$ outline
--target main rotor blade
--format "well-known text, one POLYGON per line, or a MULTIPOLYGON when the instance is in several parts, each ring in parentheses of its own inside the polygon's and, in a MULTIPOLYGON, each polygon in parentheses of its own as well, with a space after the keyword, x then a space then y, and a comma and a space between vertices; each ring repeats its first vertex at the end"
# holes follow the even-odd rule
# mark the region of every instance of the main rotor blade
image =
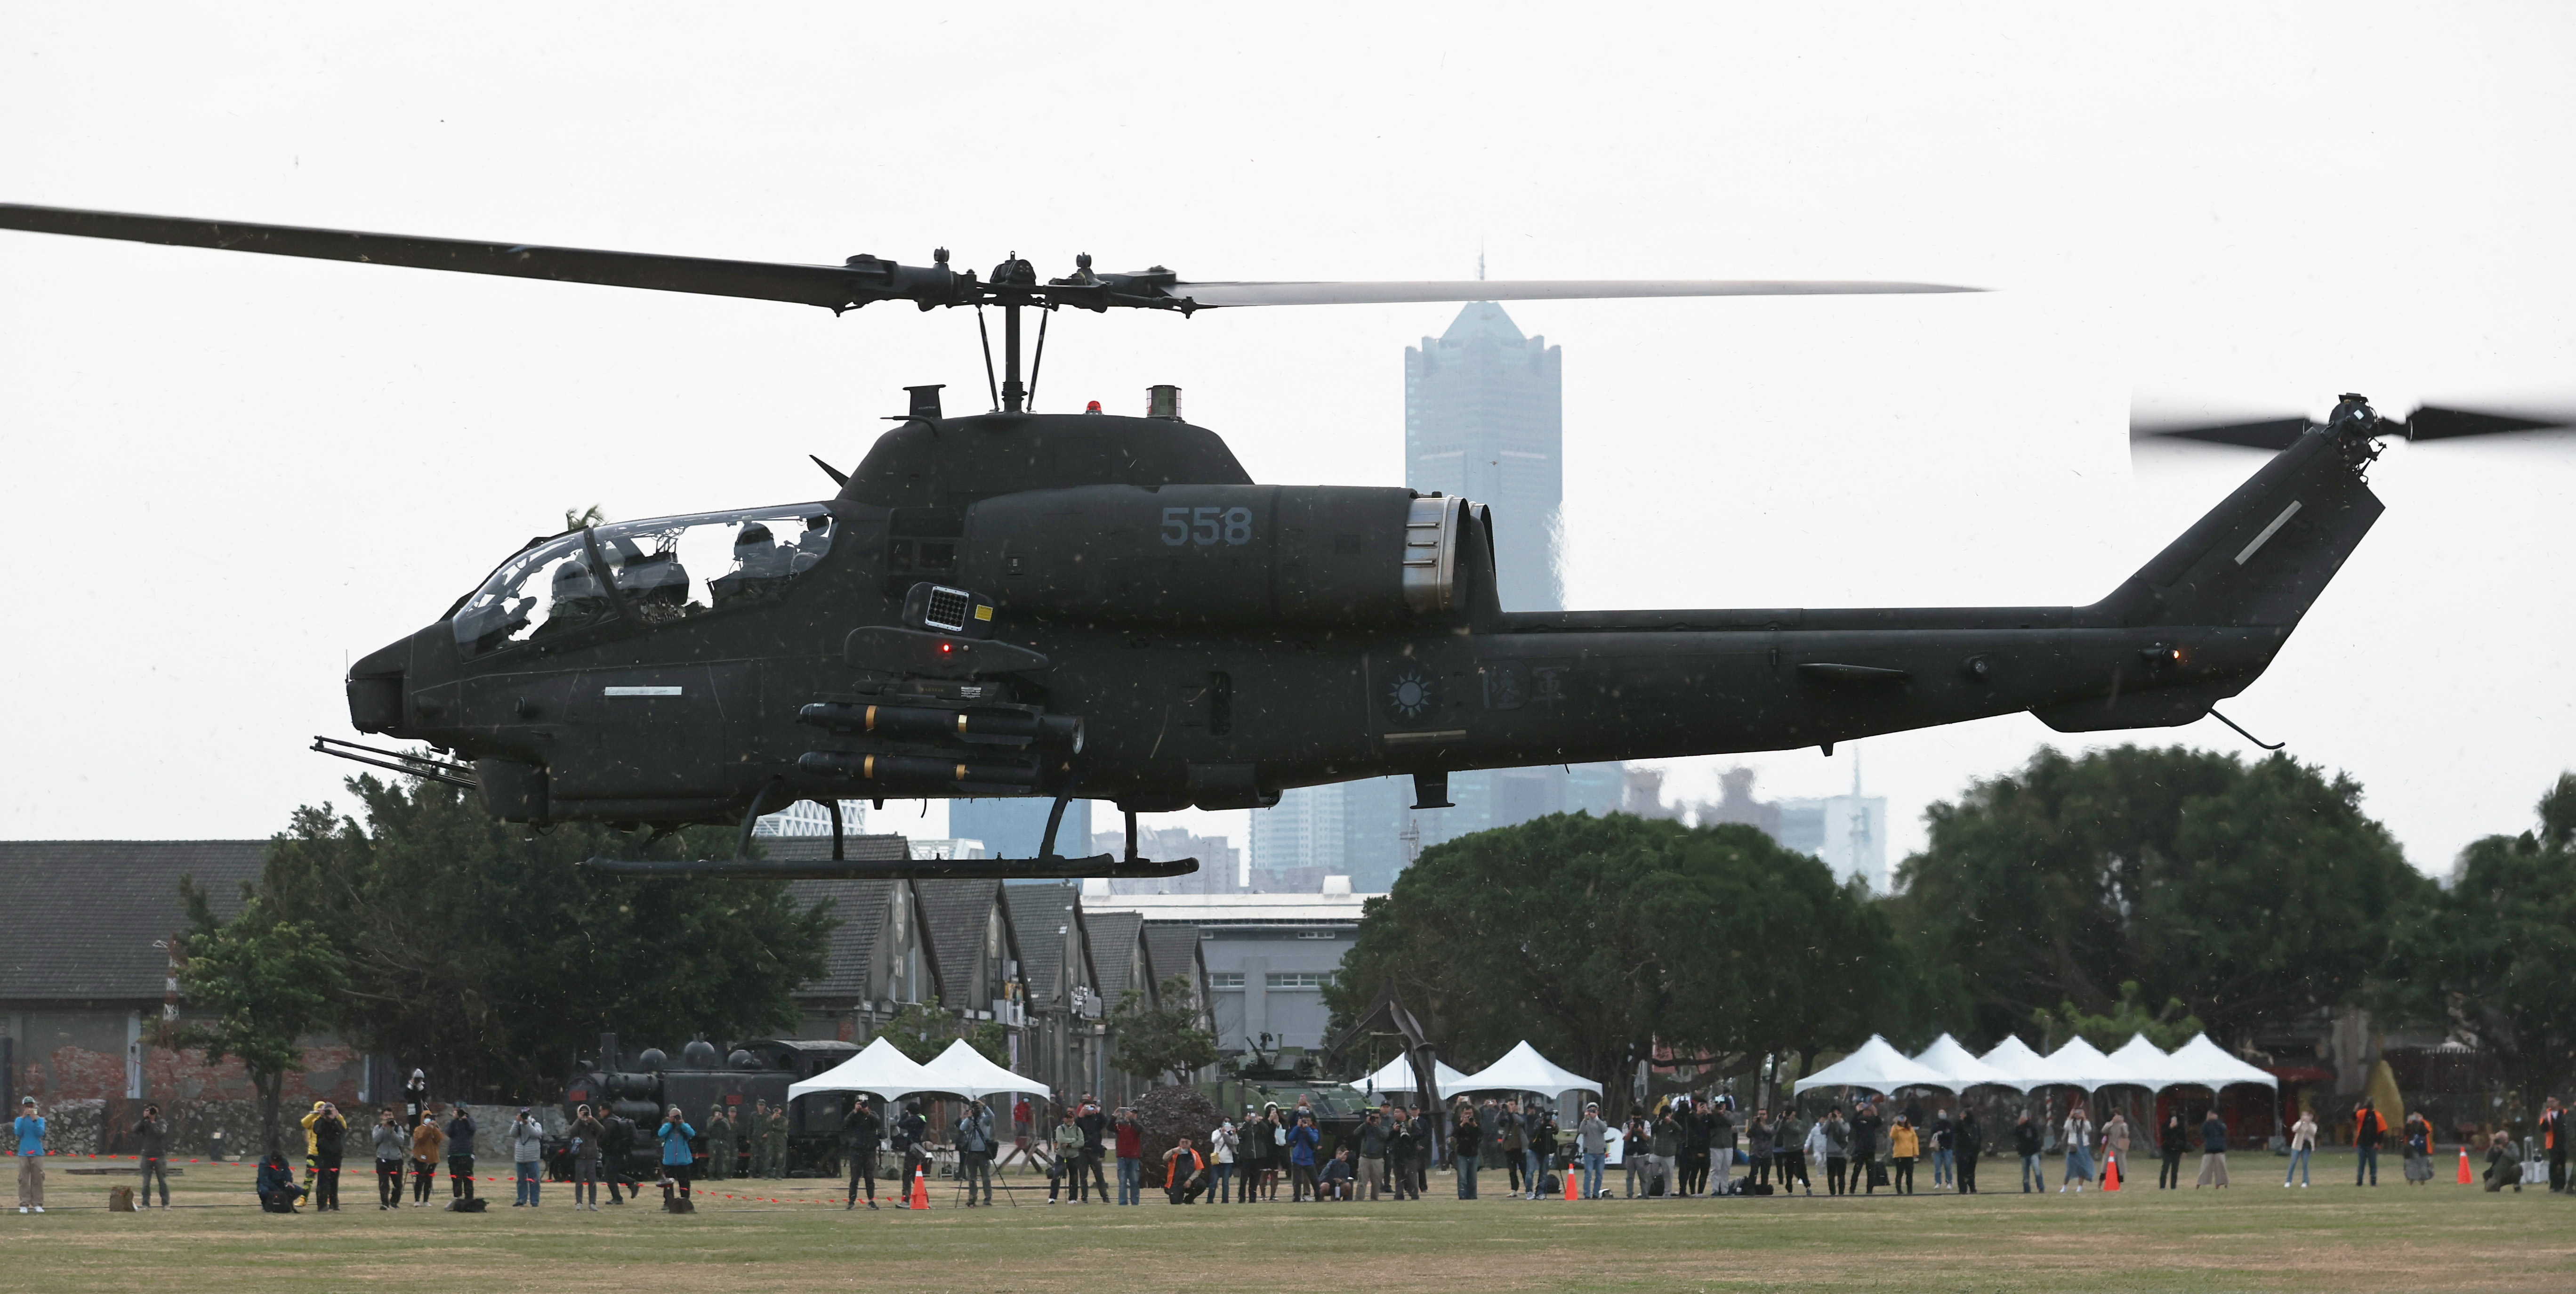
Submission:
POLYGON ((2513 414, 2459 409, 2436 406, 2422 406, 2403 421, 2403 433, 2409 442, 2521 431, 2542 430, 2576 425, 2576 410, 2529 409, 2513 414))
POLYGON ((2277 451, 2291 446, 2311 425, 2305 417, 2292 416, 2281 418, 2221 423, 2170 423, 2132 420, 2131 439, 2172 438, 2277 451))
POLYGON ((1485 301, 1744 296, 1864 295, 1979 292, 1978 288, 1913 282, 1830 280, 1461 280, 1457 281, 1325 282, 1180 282, 1167 289, 1172 296, 1189 299, 1204 307, 1472 302, 1485 301))
POLYGON ((500 243, 0 203, 0 228, 160 244, 807 304, 836 310, 897 297, 943 304, 954 295, 949 270, 864 260, 845 266, 783 264, 500 243))

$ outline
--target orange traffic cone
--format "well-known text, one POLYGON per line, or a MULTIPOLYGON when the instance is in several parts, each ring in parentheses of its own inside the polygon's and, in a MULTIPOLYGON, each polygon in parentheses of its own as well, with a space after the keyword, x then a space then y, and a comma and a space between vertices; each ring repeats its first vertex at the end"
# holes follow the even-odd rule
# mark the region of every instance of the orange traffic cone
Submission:
POLYGON ((1568 1165, 1564 1174, 1564 1200, 1573 1201, 1579 1199, 1578 1181, 1581 1171, 1579 1160, 1568 1165))
POLYGON ((2468 1149, 2464 1146, 2461 1150, 2457 1175, 2457 1184, 2474 1184, 2468 1149))
POLYGON ((907 1207, 916 1210, 926 1210, 930 1207, 926 1184, 922 1169, 917 1166, 907 1207))
POLYGON ((2106 1155, 2102 1190, 2106 1192, 2118 1192, 2121 1188, 2117 1158, 2106 1155))

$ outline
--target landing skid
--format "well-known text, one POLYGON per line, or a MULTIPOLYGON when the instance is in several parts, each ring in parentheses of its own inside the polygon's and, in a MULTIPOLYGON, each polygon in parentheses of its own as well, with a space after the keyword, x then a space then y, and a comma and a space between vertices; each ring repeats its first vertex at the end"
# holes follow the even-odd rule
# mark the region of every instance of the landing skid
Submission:
POLYGON ((1071 794, 1058 795, 1051 809, 1037 858, 846 860, 842 815, 837 800, 823 802, 831 819, 833 847, 830 860, 755 859, 748 856, 755 825, 778 787, 776 783, 761 788, 744 814, 734 857, 720 860, 656 860, 589 858, 582 865, 608 874, 666 877, 702 876, 741 879, 1146 879, 1187 875, 1200 869, 1197 859, 1147 860, 1138 856, 1136 813, 1125 812, 1126 850, 1123 858, 1108 854, 1069 858, 1057 854, 1054 844, 1071 794))
POLYGON ((1142 879, 1185 875, 1199 870, 1197 859, 1130 861, 1105 854, 1081 858, 987 859, 924 859, 905 862, 741 859, 719 860, 643 860, 592 858, 583 866, 611 874, 669 877, 703 876, 740 879, 1069 879, 1091 878, 1142 879))

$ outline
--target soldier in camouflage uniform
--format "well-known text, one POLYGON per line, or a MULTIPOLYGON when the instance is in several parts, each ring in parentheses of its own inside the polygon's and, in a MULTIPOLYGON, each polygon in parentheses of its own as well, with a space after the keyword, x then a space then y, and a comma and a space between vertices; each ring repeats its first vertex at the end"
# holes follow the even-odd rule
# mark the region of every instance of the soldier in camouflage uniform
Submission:
POLYGON ((767 1129, 772 1177, 782 1179, 787 1176, 787 1154, 789 1135, 789 1121, 785 1107, 781 1105, 772 1111, 767 1129))
POLYGON ((706 1176, 711 1180, 724 1180, 732 1177, 736 1147, 736 1126, 727 1107, 720 1102, 709 1115, 705 1136, 708 1153, 706 1176))
POLYGON ((755 1179, 768 1177, 768 1143, 766 1131, 769 1114, 768 1102, 764 1100, 755 1103, 755 1109, 743 1118, 740 1131, 749 1159, 747 1176, 755 1179))

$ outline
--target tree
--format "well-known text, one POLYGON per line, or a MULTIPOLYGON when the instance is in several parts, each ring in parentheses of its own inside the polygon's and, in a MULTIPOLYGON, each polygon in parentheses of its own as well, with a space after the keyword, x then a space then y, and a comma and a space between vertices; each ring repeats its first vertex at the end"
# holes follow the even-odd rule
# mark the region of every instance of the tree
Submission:
POLYGON ((478 1099, 542 1100, 559 1086, 578 1050, 604 1030, 676 1041, 702 1035, 737 1038, 795 1025, 794 988, 821 973, 831 915, 793 900, 783 882, 609 876, 576 865, 589 856, 687 857, 731 850, 731 831, 705 827, 651 843, 595 824, 559 823, 542 835, 492 820, 471 797, 446 784, 361 776, 346 784, 363 806, 364 824, 324 806, 302 808, 270 848, 261 887, 269 911, 320 929, 343 956, 349 986, 336 1011, 339 1024, 367 1047, 424 1068, 442 1089, 478 1099))
POLYGON ((2182 1000, 2170 997, 2162 1009, 2150 1012, 2140 996, 2140 985, 2133 980, 2122 983, 2120 998, 2108 1014, 2087 1014, 2069 1000, 2054 1012, 2042 1009, 2034 1013, 2033 1022, 2041 1033, 2040 1051, 2047 1052, 2078 1036, 2104 1052, 2115 1050, 2134 1036, 2143 1035, 2156 1047, 2169 1051, 2186 1044, 2206 1028, 2197 1016, 2190 1015, 2182 1000))
POLYGON ((1159 1005, 1149 1002, 1143 992, 1127 990, 1112 1014, 1112 1030, 1118 1041, 1111 1063, 1122 1072, 1152 1079, 1169 1078, 1174 1084, 1186 1084, 1192 1072, 1214 1063, 1218 1056, 1214 1034, 1200 1027, 1191 981, 1187 975, 1173 975, 1158 985, 1159 1005))
POLYGON ((2462 851, 2446 895, 2411 907, 2400 922, 2378 1006, 2402 1017, 2445 1020, 2497 1059, 2509 1088, 2527 1102, 2558 1090, 2576 1076, 2576 946, 2576 816, 2576 774, 2566 774, 2538 802, 2539 831, 2483 838, 2462 851))
POLYGON ((2432 884, 2408 865, 2388 831, 2361 813, 2359 784, 2277 755, 2251 765, 2210 752, 2125 746, 2072 758, 2043 747, 2020 773, 1974 784, 1959 802, 1931 806, 1929 847, 1903 863, 1892 913, 1925 963, 1956 967, 1976 1010, 1976 1034, 1990 1040, 2024 1025, 2053 1003, 2095 1016, 2115 1011, 2118 986, 2135 980, 2149 1002, 2178 998, 2218 1034, 2240 1038, 2260 1019, 2289 1017, 2354 1000, 2387 953, 2391 917, 2430 896, 2432 884))
POLYGON ((946 1051, 953 1041, 963 1037, 977 1052, 997 1064, 1007 1064, 1007 1034, 998 1022, 967 1022, 960 1013, 943 1009, 937 995, 925 1001, 907 1004, 877 1032, 915 1062, 926 1063, 946 1051))
POLYGON ((329 1021, 334 998, 346 985, 340 959, 326 935, 313 925, 276 919, 258 897, 249 894, 231 922, 216 921, 205 893, 183 876, 180 886, 193 928, 182 938, 181 999, 201 1014, 163 1032, 161 1043, 174 1049, 201 1049, 208 1065, 238 1057, 251 1079, 259 1106, 261 1144, 270 1150, 280 1147, 282 1080, 302 1063, 301 1037, 319 1030, 329 1021))
POLYGON ((1644 1048, 1658 1043, 1708 1057, 1722 1071, 1743 1069, 1770 1052, 1803 1054, 1852 1045, 1900 1020, 1921 1030, 1936 1022, 1940 1006, 1861 889, 1838 885, 1825 865, 1740 824, 1701 828, 1628 816, 1573 814, 1470 835, 1429 849, 1364 911, 1357 939, 1326 995, 1340 1024, 1354 1018, 1390 980, 1450 1056, 1495 1057, 1523 1039, 1604 1085, 1615 1115, 1628 1097, 1618 1075, 1644 1048))

